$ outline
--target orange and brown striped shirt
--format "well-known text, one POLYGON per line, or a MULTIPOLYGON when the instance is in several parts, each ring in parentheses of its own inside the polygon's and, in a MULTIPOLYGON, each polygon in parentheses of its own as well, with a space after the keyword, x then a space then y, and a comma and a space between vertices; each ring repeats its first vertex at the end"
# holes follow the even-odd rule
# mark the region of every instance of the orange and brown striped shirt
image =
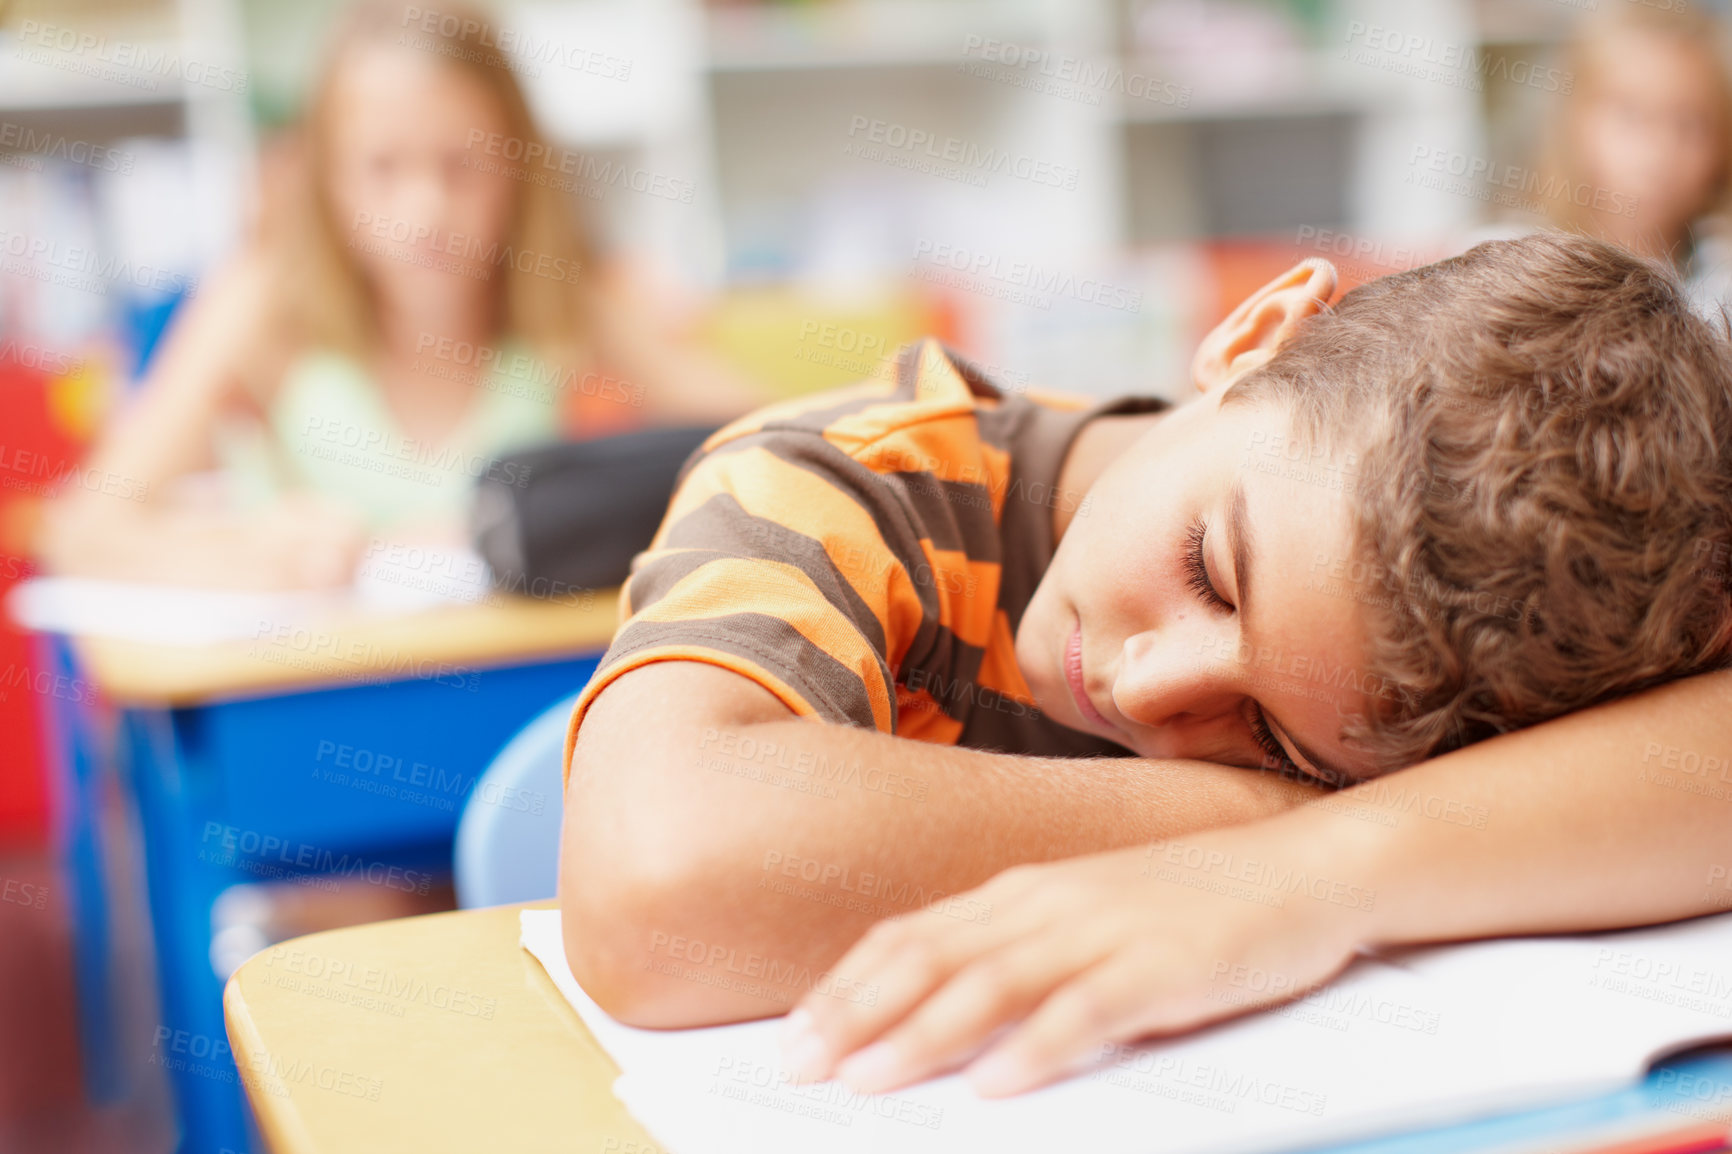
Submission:
POLYGON ((930 339, 902 352, 893 382, 877 381, 768 407, 718 430, 685 465, 668 513, 649 549, 637 557, 621 600, 622 625, 573 713, 566 757, 589 703, 619 675, 652 662, 689 659, 725 667, 765 687, 798 715, 944 744, 1045 756, 1123 755, 1122 747, 1061 725, 1038 711, 1015 660, 1013 639, 1023 612, 1054 552, 1053 515, 1059 470, 1073 437, 1092 416, 1165 407, 1154 398, 1132 397, 1091 407, 1077 397, 1005 394, 965 361, 930 339))

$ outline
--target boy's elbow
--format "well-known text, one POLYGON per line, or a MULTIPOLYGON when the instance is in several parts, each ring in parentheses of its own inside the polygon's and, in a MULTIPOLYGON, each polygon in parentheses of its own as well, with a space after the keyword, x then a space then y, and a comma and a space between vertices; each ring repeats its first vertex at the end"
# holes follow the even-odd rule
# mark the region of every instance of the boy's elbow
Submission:
POLYGON ((704 871, 695 860, 646 852, 646 846, 617 852, 601 840, 582 848, 571 838, 564 848, 559 891, 564 946, 571 973, 592 1000, 616 1020, 638 1027, 676 1027, 714 1023, 718 1010, 708 1002, 709 986, 681 980, 677 975, 687 963, 674 953, 706 938, 714 938, 715 895, 704 886, 704 871))
POLYGON ((761 1016, 785 1008, 716 980, 729 972, 723 956, 737 946, 741 955, 776 950, 784 922, 763 909, 754 863, 763 850, 765 811, 752 803, 730 806, 729 794, 691 782, 691 752, 702 731, 691 717, 723 717, 726 703, 704 702, 704 694, 739 692, 734 673, 672 661, 629 672, 595 698, 573 748, 562 837, 559 890, 566 955, 573 976, 596 1003, 618 1021, 641 1027, 686 1027, 761 1016), (684 703, 676 715, 665 712, 669 696, 684 703))
POLYGON ((635 1026, 682 1024, 665 1020, 668 1010, 664 985, 657 982, 652 947, 656 931, 645 924, 655 919, 649 912, 661 902, 640 892, 630 895, 619 891, 611 879, 560 885, 563 941, 567 960, 573 976, 591 999, 614 1019, 635 1026))

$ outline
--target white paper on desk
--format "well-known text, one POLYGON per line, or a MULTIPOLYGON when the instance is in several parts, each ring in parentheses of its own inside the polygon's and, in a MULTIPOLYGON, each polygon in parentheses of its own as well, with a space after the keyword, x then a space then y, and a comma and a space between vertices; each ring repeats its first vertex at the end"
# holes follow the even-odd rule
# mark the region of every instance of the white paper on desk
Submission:
POLYGON ((311 623, 344 613, 381 617, 409 614, 452 605, 476 604, 497 598, 486 564, 473 550, 389 544, 369 552, 358 564, 352 586, 333 590, 254 592, 71 577, 37 577, 24 582, 9 595, 7 607, 14 621, 33 630, 174 646, 198 646, 258 637, 262 627, 311 623))
POLYGON ((523 911, 521 938, 622 1071, 614 1092, 657 1141, 675 1154, 807 1154, 811 1151, 877 1152, 987 1150, 1002 1154, 1081 1150, 1094 1154, 1279 1150, 1419 1128, 1602 1093, 1634 1083, 1653 1060, 1688 1044, 1732 1036, 1732 914, 1646 930, 1577 937, 1515 939, 1427 949, 1390 960, 1363 958, 1335 983, 1299 1002, 1176 1039, 1122 1050, 1094 1072, 1019 1098, 987 1102, 955 1075, 890 1095, 856 1095, 837 1084, 792 1086, 780 1064, 780 1019, 686 1031, 643 1031, 614 1022, 581 991, 565 962, 558 911, 523 911))
POLYGON ((331 593, 295 592, 264 593, 206 589, 69 577, 37 577, 20 584, 8 597, 8 609, 15 622, 34 630, 176 646, 195 646, 258 636, 260 622, 281 623, 307 621, 343 602, 331 593))
POLYGON ((358 607, 369 612, 412 612, 458 604, 478 604, 500 599, 487 564, 479 554, 468 548, 377 542, 362 559, 355 572, 352 592, 358 607))

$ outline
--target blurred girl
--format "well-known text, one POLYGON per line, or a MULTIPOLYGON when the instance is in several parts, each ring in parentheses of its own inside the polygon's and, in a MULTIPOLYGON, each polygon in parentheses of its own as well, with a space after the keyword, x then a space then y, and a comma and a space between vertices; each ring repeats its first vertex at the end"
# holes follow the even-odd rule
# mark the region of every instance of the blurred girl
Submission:
POLYGON ((1716 312, 1732 283, 1732 248, 1724 215, 1732 205, 1732 82, 1723 53, 1722 32, 1713 17, 1679 5, 1623 4, 1587 20, 1567 48, 1562 69, 1574 78, 1574 93, 1562 102, 1542 158, 1543 187, 1558 191, 1541 199, 1554 225, 1602 237, 1650 257, 1672 261, 1686 280, 1694 305, 1716 312))
POLYGON ((46 522, 42 552, 58 571, 209 586, 302 587, 345 583, 370 535, 456 545, 476 476, 499 470, 498 455, 560 433, 560 406, 575 392, 590 412, 643 410, 654 420, 717 424, 758 402, 753 392, 646 321, 652 314, 619 274, 601 271, 578 231, 570 191, 558 187, 559 171, 512 167, 505 156, 563 154, 545 148, 506 58, 461 28, 486 27, 486 20, 446 5, 430 29, 397 3, 372 2, 351 13, 334 42, 286 174, 265 173, 260 239, 205 283, 179 314, 136 399, 98 446, 90 465, 148 489, 143 504, 78 490, 61 499, 46 522))

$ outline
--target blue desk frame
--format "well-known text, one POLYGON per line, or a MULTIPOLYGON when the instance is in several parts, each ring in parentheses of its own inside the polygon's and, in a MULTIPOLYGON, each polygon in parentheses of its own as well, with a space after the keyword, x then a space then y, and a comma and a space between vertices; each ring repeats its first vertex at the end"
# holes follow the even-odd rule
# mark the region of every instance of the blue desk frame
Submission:
MULTIPOLYGON (((115 1006, 109 949, 110 903, 94 817, 108 759, 79 706, 61 701, 50 703, 69 818, 61 837, 78 925, 77 959, 87 1090, 99 1102, 126 1092, 132 1068, 148 1061, 163 1064, 177 1105, 182 1154, 240 1154, 256 1147, 222 1017, 222 984, 211 961, 213 903, 230 885, 333 873, 406 889, 426 874, 449 875, 454 830, 469 792, 494 755, 527 722, 586 683, 602 654, 597 652, 557 660, 492 668, 454 678, 337 687, 173 708, 120 710, 114 763, 139 818, 160 997, 159 1038, 148 1055, 119 1054, 109 1030, 115 1006)), ((72 674, 70 646, 58 640, 54 660, 72 674)))

